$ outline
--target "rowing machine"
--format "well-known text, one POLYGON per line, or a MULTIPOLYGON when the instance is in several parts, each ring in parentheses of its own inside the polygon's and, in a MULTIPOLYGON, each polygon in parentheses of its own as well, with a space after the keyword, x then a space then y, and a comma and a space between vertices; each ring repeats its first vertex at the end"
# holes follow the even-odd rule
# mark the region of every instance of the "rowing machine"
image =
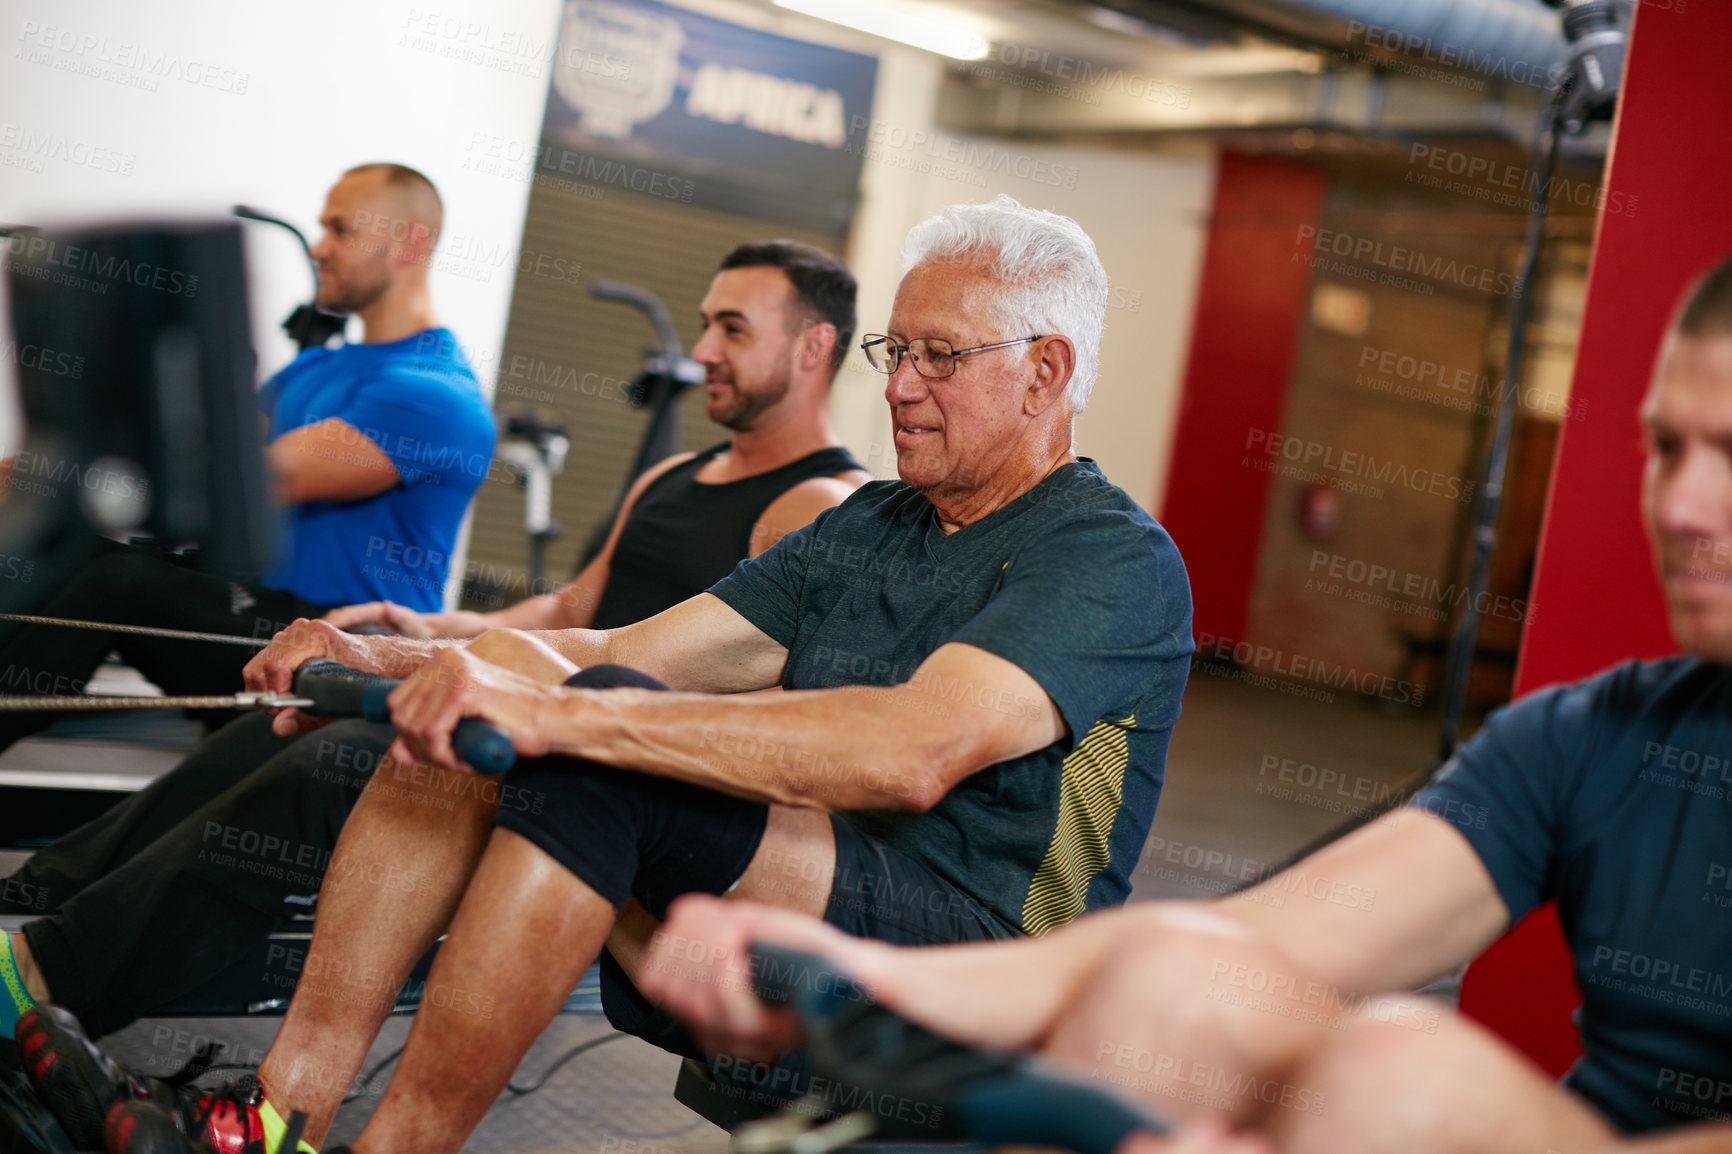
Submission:
MULTIPOLYGON (((221 695, 163 696, 80 695, 64 696, 0 696, 0 711, 45 710, 79 712, 156 708, 197 709, 297 708, 313 716, 331 718, 358 718, 385 723, 390 722, 389 694, 402 682, 345 667, 334 661, 310 661, 295 672, 291 693, 249 692, 221 695)), ((506 772, 516 761, 510 738, 500 728, 478 717, 468 717, 459 722, 451 737, 458 757, 480 773, 495 774, 506 772)))

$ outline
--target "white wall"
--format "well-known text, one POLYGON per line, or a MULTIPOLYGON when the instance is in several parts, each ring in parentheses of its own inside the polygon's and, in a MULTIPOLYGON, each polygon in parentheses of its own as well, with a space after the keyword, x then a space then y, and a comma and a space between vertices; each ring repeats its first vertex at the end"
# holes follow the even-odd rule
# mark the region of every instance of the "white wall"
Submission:
MULTIPOLYGON (((435 301, 489 380, 497 365, 527 199, 527 164, 502 177, 470 167, 491 157, 532 155, 539 128, 559 0, 446 0, 433 4, 311 2, 286 9, 201 0, 155 5, 103 0, 72 6, 48 0, 0 0, 6 64, 0 76, 0 221, 37 223, 110 214, 224 212, 235 202, 252 202, 312 228, 325 190, 340 170, 365 159, 395 159, 420 167, 438 183, 447 203, 447 226, 434 279, 435 301)), ((1078 428, 1078 445, 1135 497, 1158 509, 1194 299, 1214 166, 1212 152, 1113 152, 950 138, 932 125, 943 64, 935 56, 794 14, 721 0, 690 0, 690 7, 790 35, 880 56, 873 117, 882 139, 865 161, 862 204, 847 254, 861 281, 861 322, 869 330, 887 319, 906 229, 946 203, 986 200, 1003 190, 1030 204, 1075 216, 1093 235, 1115 284, 1099 387, 1078 428), (945 160, 971 143, 1010 150, 1027 179, 979 162, 945 160)), ((310 289, 304 263, 287 235, 254 225, 254 314, 263 373, 286 363, 293 349, 275 325, 310 289)), ((839 382, 834 413, 846 443, 880 473, 893 472, 880 382, 855 355, 839 382)))
MULTIPOLYGON (((52 0, 4 0, 0 14, 6 64, 0 78, 0 220, 35 223, 135 214, 223 214, 238 201, 273 210, 314 234, 324 194, 341 170, 366 160, 397 160, 421 168, 438 184, 446 205, 445 235, 433 280, 436 306, 469 346, 496 350, 502 336, 529 185, 465 168, 493 136, 532 141, 538 136, 558 0, 442 0, 436 5, 315 0, 285 7, 199 0, 160 4, 99 0, 70 5, 52 0), (438 21, 418 15, 437 8, 438 21)), ((254 303, 263 371, 279 368, 294 350, 275 325, 312 290, 306 265, 286 233, 253 225, 254 303)))
MULTIPOLYGON (((369 3, 316 0, 287 5, 185 0, 162 4, 122 0, 0 0, 0 222, 40 224, 121 216, 223 214, 238 201, 276 212, 314 236, 325 192, 343 169, 368 160, 394 160, 420 168, 438 184, 446 206, 445 232, 432 280, 435 307, 476 357, 489 388, 502 342, 528 195, 525 179, 483 174, 468 167, 489 148, 537 139, 559 11, 558 0, 453 0, 369 3)), ((254 324, 263 377, 289 360, 295 348, 276 326, 292 307, 310 295, 313 283, 298 246, 283 231, 255 224, 249 230, 254 324)), ((0 430, 0 444, 16 444, 16 405, 0 430)))

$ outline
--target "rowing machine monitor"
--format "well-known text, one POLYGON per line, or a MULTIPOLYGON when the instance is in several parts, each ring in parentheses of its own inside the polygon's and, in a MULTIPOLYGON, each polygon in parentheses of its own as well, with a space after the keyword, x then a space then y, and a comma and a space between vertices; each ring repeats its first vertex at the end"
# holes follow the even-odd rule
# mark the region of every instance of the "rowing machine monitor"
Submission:
POLYGON ((263 465, 262 432, 254 390, 245 269, 239 225, 225 221, 96 227, 78 230, 20 232, 7 242, 13 341, 32 355, 16 359, 27 433, 24 445, 3 447, 10 459, 9 498, 0 510, 0 554, 36 562, 32 581, 0 581, 0 610, 28 612, 82 566, 99 537, 145 533, 170 546, 196 545, 207 571, 253 575, 269 564, 276 524, 263 465))

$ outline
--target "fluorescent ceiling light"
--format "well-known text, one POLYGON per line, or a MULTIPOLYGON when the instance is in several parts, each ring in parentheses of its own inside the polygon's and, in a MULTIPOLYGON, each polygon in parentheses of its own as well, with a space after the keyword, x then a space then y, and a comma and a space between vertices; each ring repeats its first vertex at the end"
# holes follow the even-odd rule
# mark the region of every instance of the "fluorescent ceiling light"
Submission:
POLYGON ((887 3, 866 4, 847 0, 773 0, 777 6, 960 60, 980 60, 989 56, 990 46, 987 38, 969 29, 924 17, 887 3))
POLYGON ((1313 73, 1321 71, 1321 60, 1318 54, 1310 51, 1272 47, 1219 48, 1199 49, 1177 54, 1163 64, 1167 74, 1201 78, 1269 74, 1295 71, 1313 73))

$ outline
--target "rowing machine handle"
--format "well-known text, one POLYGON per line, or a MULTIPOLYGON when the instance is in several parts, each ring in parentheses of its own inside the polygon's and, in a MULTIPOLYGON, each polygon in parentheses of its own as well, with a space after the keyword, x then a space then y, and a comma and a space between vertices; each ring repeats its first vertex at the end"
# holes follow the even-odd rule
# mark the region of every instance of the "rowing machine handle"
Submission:
MULTIPOLYGON (((353 669, 330 660, 315 660, 300 667, 294 675, 292 693, 316 703, 304 712, 321 717, 362 717, 369 721, 389 723, 390 713, 386 698, 401 682, 353 669)), ((515 750, 507 733, 478 716, 461 719, 451 737, 456 755, 477 772, 493 775, 505 772, 515 763, 515 750)))
POLYGON ((1114 1092, 1053 1070, 1027 1055, 973 1048, 956 1043, 873 1003, 866 990, 829 960, 813 954, 762 943, 749 944, 754 991, 767 1004, 794 1009, 807 1035, 807 1047, 820 1073, 872 1090, 886 1090, 952 1106, 959 1138, 984 1144, 1052 1146, 1085 1154, 1110 1154, 1132 1133, 1169 1134, 1170 1123, 1114 1092))
POLYGON ((822 1015, 834 1001, 857 1003, 870 1001, 870 994, 829 959, 808 952, 754 941, 749 944, 749 962, 755 995, 767 1005, 795 1009, 803 1019, 810 1015, 822 1015))
POLYGON ((1010 1076, 987 1080, 961 1094, 958 1105, 964 1132, 974 1141, 993 1146, 1013 1144, 1062 1148, 1085 1154, 1112 1154, 1130 1135, 1141 1132, 1163 1135, 1171 1133, 1170 1124, 1157 1119, 1115 1093, 1031 1064, 1010 1076))

